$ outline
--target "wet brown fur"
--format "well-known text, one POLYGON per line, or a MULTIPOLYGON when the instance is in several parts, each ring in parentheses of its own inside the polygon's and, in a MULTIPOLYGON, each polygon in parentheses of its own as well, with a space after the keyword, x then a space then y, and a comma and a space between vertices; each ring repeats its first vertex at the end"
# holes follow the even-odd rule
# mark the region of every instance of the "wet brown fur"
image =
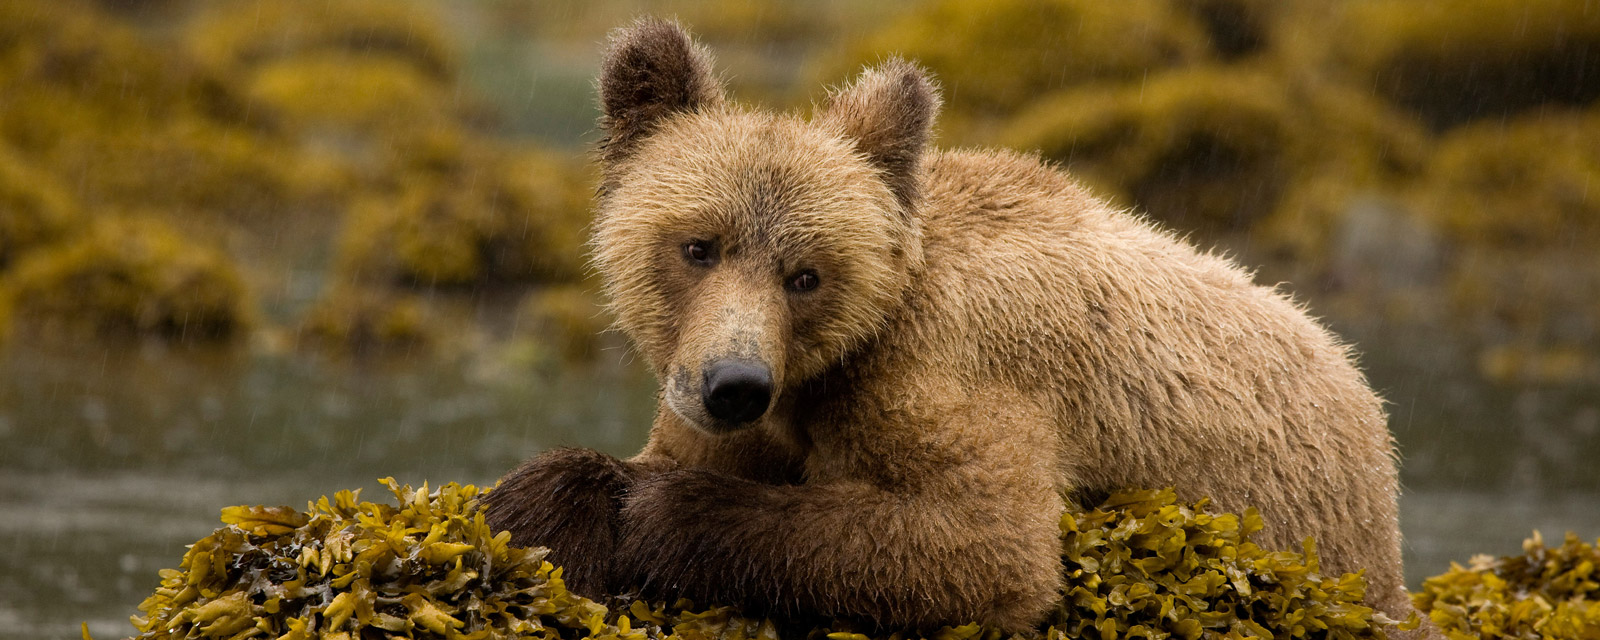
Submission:
POLYGON ((623 464, 562 450, 530 459, 489 496, 490 521, 524 543, 550 544, 571 575, 606 576, 581 586, 594 592, 635 590, 792 615, 845 616, 916 629, 975 620, 1014 630, 1034 625, 1057 598, 1062 579, 1056 525, 1065 500, 1126 487, 1174 486, 1189 500, 1208 495, 1224 510, 1258 506, 1266 519, 1263 546, 1296 549, 1304 536, 1316 536, 1326 571, 1366 570, 1374 606, 1402 619, 1412 611, 1402 585, 1393 449, 1382 406, 1340 343, 1287 297, 1251 283, 1248 273, 1088 194, 1073 180, 1035 157, 1000 151, 939 151, 926 148, 939 96, 919 67, 892 59, 831 96, 813 119, 748 111, 724 101, 707 55, 673 23, 646 20, 615 35, 601 79, 605 177, 593 246, 620 324, 663 381, 662 406, 644 451, 623 464), (777 392, 771 410, 752 427, 720 424, 698 406, 702 367, 730 355, 770 365, 777 392), (680 249, 689 240, 713 241, 718 260, 711 268, 687 263, 680 249), (804 294, 784 290, 785 279, 802 267, 816 270, 823 285, 804 294))

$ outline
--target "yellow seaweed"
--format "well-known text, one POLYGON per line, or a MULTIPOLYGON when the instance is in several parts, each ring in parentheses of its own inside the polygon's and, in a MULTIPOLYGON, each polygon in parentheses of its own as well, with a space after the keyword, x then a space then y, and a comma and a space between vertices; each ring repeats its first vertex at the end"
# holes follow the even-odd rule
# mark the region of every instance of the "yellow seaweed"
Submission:
MULTIPOLYGON (((478 507, 479 488, 454 484, 415 489, 385 479, 399 506, 361 502, 349 491, 312 501, 304 513, 285 508, 233 507, 223 510, 224 527, 192 546, 177 570, 161 571, 162 583, 133 619, 142 639, 266 637, 277 638, 344 637, 486 638, 501 637, 624 640, 778 640, 778 624, 773 620, 745 617, 731 607, 699 607, 694 602, 654 603, 621 598, 604 605, 567 592, 560 569, 543 560, 545 550, 510 547, 507 534, 489 530, 478 507)), ((1321 578, 1313 546, 1308 542, 1302 553, 1264 551, 1247 540, 1262 525, 1258 514, 1212 514, 1201 504, 1183 504, 1168 490, 1114 493, 1099 509, 1070 511, 1061 517, 1062 548, 1068 588, 1047 626, 1025 636, 1057 640, 1081 638, 1383 637, 1393 623, 1360 604, 1366 582, 1358 575, 1321 578)), ((1003 634, 975 623, 946 627, 923 636, 898 631, 882 637, 837 621, 807 634, 813 640, 1001 640, 1003 634)), ((1569 582, 1580 583, 1594 574, 1593 564, 1580 565, 1569 582)), ((1539 614, 1525 605, 1511 615, 1520 620, 1539 614)))

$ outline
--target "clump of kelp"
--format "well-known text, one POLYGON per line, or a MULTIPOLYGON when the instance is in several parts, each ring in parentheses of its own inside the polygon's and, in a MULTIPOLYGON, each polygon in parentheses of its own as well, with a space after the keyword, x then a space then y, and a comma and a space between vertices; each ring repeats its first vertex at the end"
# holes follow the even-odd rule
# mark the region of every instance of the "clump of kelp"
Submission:
MULTIPOLYGON (((777 622, 743 617, 729 607, 698 608, 687 600, 669 604, 620 599, 604 605, 568 592, 560 569, 545 560, 546 550, 511 547, 508 533, 490 531, 479 508, 480 489, 451 483, 430 491, 384 479, 399 505, 359 501, 359 492, 343 491, 310 504, 304 513, 285 507, 233 507, 222 510, 223 527, 190 547, 179 568, 161 571, 162 583, 133 619, 141 638, 500 638, 504 637, 711 640, 779 637, 777 622)), ((1262 524, 1253 509, 1242 515, 1212 513, 1205 502, 1182 504, 1169 489, 1118 493, 1094 510, 1068 512, 1061 521, 1067 589, 1047 627, 1019 636, 1059 640, 1082 637, 1208 638, 1241 637, 1383 638, 1394 623, 1361 603, 1366 581, 1358 574, 1323 578, 1309 541, 1303 553, 1265 551, 1247 540, 1262 524)), ((929 636, 938 640, 1000 640, 1002 632, 969 624, 944 628, 929 636)), ((839 620, 830 628, 811 629, 806 635, 813 640, 870 640, 839 620)))
POLYGON ((545 550, 510 547, 508 533, 493 534, 477 507, 479 488, 448 483, 434 491, 385 480, 399 506, 359 501, 359 492, 343 491, 310 504, 304 513, 285 507, 233 507, 222 510, 223 527, 190 547, 179 568, 161 571, 162 585, 139 607, 144 616, 132 618, 144 638, 312 638, 392 636, 429 637, 538 637, 550 640, 579 633, 593 638, 643 637, 626 627, 608 624, 606 607, 567 592, 559 569, 544 561, 545 550))
POLYGON ((1456 564, 1444 574, 1427 579, 1421 591, 1412 595, 1415 602, 1449 638, 1463 640, 1482 637, 1513 638, 1593 638, 1600 634, 1600 550, 1569 532, 1561 546, 1548 546, 1537 532, 1523 544, 1524 555, 1496 558, 1477 556, 1466 569, 1456 564))
POLYGON ((1066 590, 1054 627, 1070 637, 1127 638, 1318 637, 1341 638, 1383 638, 1397 623, 1362 603, 1367 581, 1359 574, 1322 577, 1313 543, 1308 537, 1303 553, 1264 550, 1248 539, 1263 527, 1262 517, 1252 508, 1242 514, 1212 514, 1205 499, 1191 505, 1178 502, 1171 489, 1116 493, 1096 509, 1081 513, 1067 512, 1062 519, 1063 560, 1066 567, 1066 590))

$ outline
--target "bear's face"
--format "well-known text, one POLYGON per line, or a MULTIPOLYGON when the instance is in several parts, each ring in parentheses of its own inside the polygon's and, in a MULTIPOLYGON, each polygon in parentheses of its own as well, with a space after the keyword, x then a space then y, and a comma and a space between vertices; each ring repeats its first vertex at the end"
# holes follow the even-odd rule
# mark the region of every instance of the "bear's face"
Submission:
POLYGON ((603 201, 594 236, 595 256, 622 327, 660 374, 668 406, 689 423, 717 432, 752 424, 787 389, 843 359, 882 325, 887 314, 898 304, 919 244, 916 229, 877 170, 836 127, 787 118, 719 109, 677 117, 640 142, 637 152, 619 167, 603 201))
POLYGON ((754 425, 790 390, 844 360, 879 330, 896 307, 923 258, 915 212, 921 155, 938 99, 930 83, 911 64, 890 63, 837 94, 814 119, 753 113, 726 105, 707 56, 674 24, 651 21, 629 31, 629 38, 612 44, 601 80, 604 180, 593 240, 594 254, 620 325, 661 377, 667 405, 689 424, 716 433, 754 425))

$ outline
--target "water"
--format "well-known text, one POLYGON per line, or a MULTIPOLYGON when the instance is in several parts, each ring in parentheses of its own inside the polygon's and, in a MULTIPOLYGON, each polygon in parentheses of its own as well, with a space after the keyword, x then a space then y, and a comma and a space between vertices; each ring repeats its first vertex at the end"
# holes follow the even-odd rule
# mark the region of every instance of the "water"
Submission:
MULTIPOLYGON (((175 567, 187 545, 214 530, 220 508, 237 504, 295 505, 342 489, 363 488, 369 500, 388 496, 374 480, 388 475, 407 483, 489 483, 525 456, 556 445, 586 446, 626 456, 642 445, 653 409, 654 382, 635 365, 618 363, 548 370, 493 351, 439 361, 378 363, 358 367, 290 354, 175 352, 146 348, 75 353, 46 352, 14 343, 0 361, 0 550, 0 638, 76 637, 81 621, 100 639, 129 636, 137 604, 154 590, 160 568, 175 567)), ((1573 529, 1591 541, 1600 534, 1600 438, 1583 429, 1598 400, 1593 390, 1525 389, 1464 393, 1470 374, 1443 374, 1402 350, 1370 347, 1365 364, 1393 404, 1394 427, 1405 457, 1403 515, 1408 573, 1413 584, 1477 553, 1512 554, 1535 528, 1552 540, 1573 529)))
POLYGON ((639 368, 619 365, 576 367, 554 374, 484 354, 452 361, 359 368, 292 355, 262 356, 134 350, 79 354, 42 353, 15 346, 0 364, 0 556, 0 638, 77 637, 83 621, 97 638, 125 637, 134 631, 127 619, 158 584, 157 570, 176 566, 186 546, 217 528, 219 509, 234 504, 305 505, 307 501, 344 489, 363 488, 368 499, 380 500, 389 494, 375 480, 389 475, 404 483, 489 483, 526 456, 554 446, 583 446, 628 456, 644 441, 654 408, 654 383, 639 368))

